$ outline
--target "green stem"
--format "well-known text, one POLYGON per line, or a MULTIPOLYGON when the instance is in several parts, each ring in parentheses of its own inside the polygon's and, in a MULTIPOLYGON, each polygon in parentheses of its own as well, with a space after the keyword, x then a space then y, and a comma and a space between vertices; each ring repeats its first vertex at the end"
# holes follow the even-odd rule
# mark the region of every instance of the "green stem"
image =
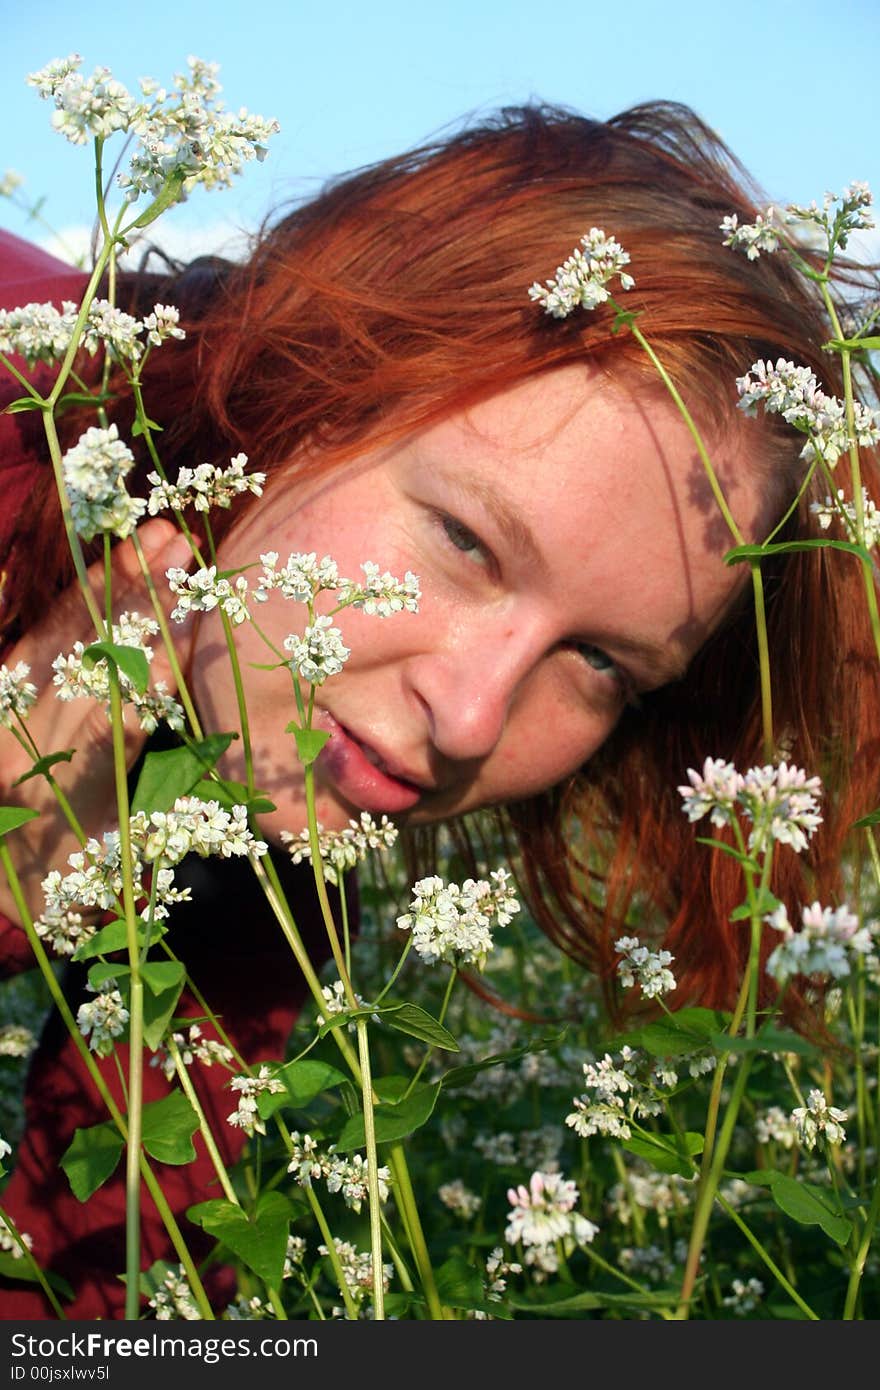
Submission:
POLYGON ((366 1019, 361 1017, 356 1020, 362 1083, 362 1094, 368 1186, 374 1308, 374 1320, 385 1320, 381 1213, 381 1201, 379 1187, 378 1162, 372 1092, 371 1070, 366 1019))
POLYGON ((423 1287, 430 1315, 432 1320, 444 1320, 447 1316, 441 1303, 416 1204, 410 1178, 401 1143, 397 1141, 390 1146, 389 1163, 395 1182, 395 1197, 407 1234, 423 1287))
POLYGON ((0 1206, 0 1227, 4 1227, 16 1243, 20 1251, 23 1261, 31 1268, 45 1295, 59 1319, 67 1321, 67 1315, 51 1287, 39 1264, 33 1255, 20 1231, 10 1216, 0 1206))
POLYGON ((793 1285, 775 1263, 767 1251, 732 1205, 719 1193, 717 1197, 720 1206, 739 1228, 778 1282, 796 1305, 809 1320, 819 1320, 817 1315, 804 1300, 793 1285))

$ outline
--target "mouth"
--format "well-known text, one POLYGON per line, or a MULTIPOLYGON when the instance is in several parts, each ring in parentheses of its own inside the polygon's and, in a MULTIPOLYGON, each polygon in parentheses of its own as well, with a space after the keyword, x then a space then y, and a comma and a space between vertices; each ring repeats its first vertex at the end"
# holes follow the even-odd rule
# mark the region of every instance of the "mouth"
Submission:
POLYGON ((344 799, 360 810, 390 814, 399 814, 415 806, 428 787, 406 775, 404 770, 322 709, 316 711, 315 724, 330 733, 331 737, 319 756, 317 764, 320 768, 323 780, 332 784, 344 799))

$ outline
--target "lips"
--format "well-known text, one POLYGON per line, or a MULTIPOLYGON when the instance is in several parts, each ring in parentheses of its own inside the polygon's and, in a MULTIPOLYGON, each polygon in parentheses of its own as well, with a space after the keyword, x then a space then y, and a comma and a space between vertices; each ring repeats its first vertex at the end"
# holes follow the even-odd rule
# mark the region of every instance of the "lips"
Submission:
POLYGON ((333 785, 344 799, 359 809, 379 813, 394 814, 407 811, 417 804, 425 788, 398 774, 374 748, 358 739, 355 734, 337 721, 325 710, 316 711, 315 724, 332 735, 322 751, 317 762, 323 780, 333 785))

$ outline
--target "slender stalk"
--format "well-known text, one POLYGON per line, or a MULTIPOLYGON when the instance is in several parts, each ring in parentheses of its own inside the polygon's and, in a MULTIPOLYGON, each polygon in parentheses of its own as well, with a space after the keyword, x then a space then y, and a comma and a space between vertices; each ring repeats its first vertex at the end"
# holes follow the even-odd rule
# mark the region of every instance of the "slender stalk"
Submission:
POLYGON ((381 1202, 379 1187, 378 1163, 374 1113, 372 1101, 372 1087, 367 1025, 367 1020, 361 1016, 357 1021, 357 1032, 362 1081, 362 1092, 367 1168, 373 1285, 374 1313, 375 1320, 385 1320, 382 1247, 381 1202))
POLYGON ((59 1319, 67 1321, 67 1315, 23 1236, 10 1216, 0 1206, 0 1228, 10 1235, 20 1250, 22 1259, 30 1268, 33 1272, 51 1306, 59 1319))
POLYGON ((739 1228, 776 1279, 796 1305, 809 1320, 819 1321, 818 1316, 805 1301, 794 1286, 776 1264, 760 1241, 758 1240, 733 1206, 719 1193, 717 1197, 720 1206, 739 1228))

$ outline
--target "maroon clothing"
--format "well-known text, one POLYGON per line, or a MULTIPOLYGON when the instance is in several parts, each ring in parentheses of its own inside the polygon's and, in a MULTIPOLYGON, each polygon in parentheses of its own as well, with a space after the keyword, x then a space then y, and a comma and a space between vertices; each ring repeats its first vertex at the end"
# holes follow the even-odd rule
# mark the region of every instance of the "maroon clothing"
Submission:
MULTIPOLYGON (((7 1162, 13 1172, 0 1196, 0 1206, 33 1241, 33 1253, 42 1268, 63 1276, 75 1289, 74 1303, 62 1303, 69 1318, 89 1319, 124 1317, 125 1217, 124 1156, 114 1174, 85 1204, 77 1200, 59 1163, 76 1130, 108 1120, 108 1115, 58 1014, 51 1014, 29 1068, 25 1101, 25 1132, 16 1152, 7 1162)), ((283 1059, 286 1041, 306 992, 302 975, 247 862, 189 858, 178 868, 177 883, 192 885, 193 902, 173 907, 168 941, 186 964, 190 977, 248 1064, 283 1059)), ((0 232, 0 306, 10 308, 32 301, 78 299, 86 277, 4 232, 0 232)), ((0 416, 0 556, 27 499, 37 469, 46 467, 32 452, 33 435, 20 426, 37 418, 32 414, 0 416)), ((194 1257, 204 1256, 212 1243, 184 1215, 189 1204, 223 1194, 199 1133, 194 1135, 197 1161, 182 1167, 149 1161, 194 1257)), ((190 1073, 225 1162, 231 1165, 241 1153, 245 1136, 226 1122, 238 1096, 227 1088, 232 1073, 216 1063, 208 1069, 197 1061, 190 1073)), ((315 960, 328 954, 309 867, 295 868, 279 853, 276 864, 301 932, 315 960)), ((0 1278, 0 1317, 7 1319, 49 1319, 56 1315, 38 1286, 0 1278)), ((158 1258, 177 1259, 149 1193, 142 1189, 143 1270, 158 1258)), ((0 977, 35 965, 23 930, 0 915, 0 977)), ((85 966, 67 965, 63 988, 74 1013, 85 998, 85 966)), ((168 1095, 170 1087, 159 1067, 145 1066, 145 1101, 168 1095)), ((233 1296, 228 1272, 214 1266, 209 1287, 215 1300, 233 1296)), ((111 1057, 98 1065, 124 1114, 117 1069, 111 1057)), ((202 1017, 202 1009, 189 993, 183 993, 176 1014, 202 1017)), ((0 381, 1 400, 13 399, 22 389, 0 381)), ((128 1049, 119 1048, 124 1072, 128 1049)), ((206 1023, 205 1037, 216 1036, 206 1023)))

